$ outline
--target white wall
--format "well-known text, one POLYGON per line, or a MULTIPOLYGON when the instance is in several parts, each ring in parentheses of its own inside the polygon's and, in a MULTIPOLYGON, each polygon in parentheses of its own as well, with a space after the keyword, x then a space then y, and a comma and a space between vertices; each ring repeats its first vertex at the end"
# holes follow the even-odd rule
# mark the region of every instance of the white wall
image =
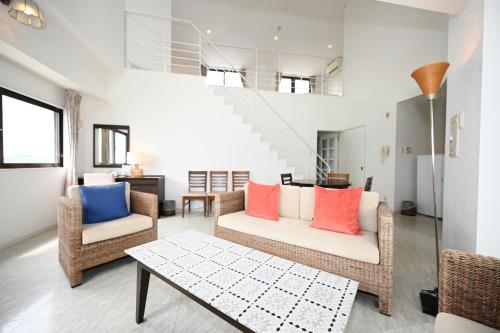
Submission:
POLYGON ((395 207, 394 202, 395 176, 396 103, 420 94, 418 86, 410 76, 411 72, 418 67, 428 63, 445 60, 447 56, 447 15, 369 0, 352 0, 346 5, 344 21, 344 97, 360 99, 373 106, 370 110, 353 110, 347 117, 347 128, 367 124, 367 176, 374 176, 374 188, 382 194, 382 198, 386 196, 391 207, 395 207), (382 161, 379 155, 380 148, 384 145, 390 145, 390 156, 382 161), (388 112, 389 119, 385 118, 388 112))
POLYGON ((379 99, 397 102, 421 94, 418 86, 410 76, 413 70, 425 64, 445 60, 447 56, 447 15, 369 0, 352 0, 347 4, 345 12, 344 45, 344 96, 372 99, 379 99))
MULTIPOLYGON (((124 20, 125 0, 87 0, 83 1, 75 0, 45 0, 50 2, 54 7, 74 28, 77 32, 101 59, 118 72, 124 65, 124 20)), ((47 23, 52 25, 52 22, 47 23)))
MULTIPOLYGON (((401 202, 407 200, 416 202, 417 198, 417 156, 431 154, 430 124, 429 103, 421 96, 401 102, 397 104, 396 146, 394 153, 396 157, 395 172, 395 210, 400 210, 401 202), (411 147, 411 153, 401 152, 407 147, 411 147)), ((434 118, 435 126, 435 148, 436 154, 444 154, 445 145, 446 111, 446 99, 443 95, 444 87, 440 97, 435 103, 435 114, 434 118)))
POLYGON ((484 0, 484 23, 482 64, 483 70, 481 96, 481 125, 479 159, 477 241, 477 253, 493 256, 500 258, 500 246, 498 240, 500 233, 500 214, 498 208, 498 191, 500 187, 500 179, 498 169, 500 162, 500 157, 498 145, 500 138, 498 127, 500 123, 500 102, 498 96, 500 89, 500 47, 499 43, 500 33, 500 1, 494 0, 484 0))
POLYGON ((223 98, 215 95, 212 88, 206 88, 202 77, 135 70, 125 70, 122 75, 113 79, 110 85, 109 103, 105 103, 84 99, 82 106, 83 122, 80 148, 84 158, 79 164, 80 172, 102 172, 110 169, 92 168, 92 127, 94 123, 130 125, 131 150, 144 153, 150 159, 144 167, 145 174, 163 174, 166 178, 166 198, 178 200, 178 209, 180 196, 187 191, 187 178, 188 170, 250 170, 252 179, 263 182, 272 183, 278 182, 280 173, 287 171, 284 160, 277 159, 276 152, 269 151, 268 145, 260 142, 260 136, 251 132, 251 125, 243 125, 241 116, 234 115, 230 106, 225 106, 223 98))
POLYGON ((478 180, 481 109, 481 93, 483 46, 483 1, 468 1, 462 14, 457 16, 451 16, 449 22, 448 60, 451 65, 448 72, 447 107, 447 127, 446 132, 448 138, 450 131, 449 124, 451 117, 463 111, 465 117, 465 127, 460 130, 460 157, 449 157, 449 144, 446 148, 445 161, 445 175, 443 221, 443 248, 451 248, 473 252, 476 251, 478 204, 478 180))
MULTIPOLYGON (((66 177, 66 168, 43 168, 41 169, 0 169, 0 248, 39 232, 56 224, 56 197, 63 195, 66 177)), ((64 96, 64 90, 42 79, 20 69, 0 58, 0 86, 16 91, 59 107, 63 106, 64 96)))
MULTIPOLYGON (((107 76, 110 71, 108 64, 88 44, 83 42, 81 36, 65 17, 61 14, 53 4, 47 0, 43 0, 38 2, 46 18, 47 26, 43 29, 36 29, 13 20, 4 6, 0 12, 0 55, 6 57, 19 64, 63 87, 75 89, 98 98, 105 99, 107 92, 107 76)), ((107 2, 101 2, 100 6, 112 5, 107 2)))

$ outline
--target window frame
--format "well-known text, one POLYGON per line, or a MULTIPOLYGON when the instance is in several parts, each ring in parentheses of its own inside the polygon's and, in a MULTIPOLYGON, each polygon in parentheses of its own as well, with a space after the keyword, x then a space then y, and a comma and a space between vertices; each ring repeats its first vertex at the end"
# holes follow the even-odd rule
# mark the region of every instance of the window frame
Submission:
POLYGON ((27 96, 2 87, 0 87, 0 169, 32 168, 40 168, 63 167, 64 150, 63 123, 63 109, 54 106, 40 101, 36 99, 27 96), (30 104, 50 110, 57 114, 57 126, 56 133, 58 141, 56 145, 59 157, 57 163, 4 163, 3 125, 3 97, 4 95, 30 104))
POLYGON ((296 94, 295 89, 295 81, 297 80, 302 81, 302 80, 310 82, 309 83, 309 90, 308 94, 311 94, 312 92, 311 82, 311 78, 301 77, 289 75, 281 75, 280 78, 280 82, 283 78, 292 80, 291 81, 291 89, 290 93, 292 94, 296 94))

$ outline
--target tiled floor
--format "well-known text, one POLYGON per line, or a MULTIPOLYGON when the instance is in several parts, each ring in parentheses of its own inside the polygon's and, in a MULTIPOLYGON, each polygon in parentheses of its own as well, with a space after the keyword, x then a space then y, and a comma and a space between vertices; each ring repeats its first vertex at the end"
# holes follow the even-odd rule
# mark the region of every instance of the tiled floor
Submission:
MULTIPOLYGON (((53 230, 13 246, 0 252, 0 327, 2 333, 17 332, 237 332, 237 330, 204 308, 152 276, 146 311, 146 321, 140 325, 135 325, 135 265, 129 257, 86 271, 83 284, 72 290, 57 260, 57 232, 53 230)), ((378 313, 373 296, 358 291, 346 332, 432 332, 434 318, 421 313, 418 295, 419 289, 435 287, 433 228, 432 219, 424 217, 406 217, 398 215, 395 220, 394 269, 394 288, 393 315, 389 317, 378 313)), ((199 215, 192 214, 183 220, 178 216, 159 220, 160 237, 191 229, 212 233, 214 218, 205 219, 199 215)))

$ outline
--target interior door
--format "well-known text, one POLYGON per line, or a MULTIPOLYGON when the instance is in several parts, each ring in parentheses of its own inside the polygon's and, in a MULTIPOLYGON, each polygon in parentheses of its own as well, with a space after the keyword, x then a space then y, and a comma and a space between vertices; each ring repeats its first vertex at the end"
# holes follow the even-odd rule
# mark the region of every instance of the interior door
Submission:
POLYGON ((366 130, 366 126, 361 126, 341 132, 339 133, 339 168, 338 172, 343 173, 349 173, 349 180, 353 187, 357 187, 364 186, 365 180, 366 130))
POLYGON ((322 158, 329 165, 325 165, 322 161, 318 161, 318 166, 322 169, 325 174, 329 172, 330 169, 333 173, 337 168, 336 164, 337 160, 337 150, 338 134, 334 132, 326 133, 319 135, 318 142, 318 153, 322 158))

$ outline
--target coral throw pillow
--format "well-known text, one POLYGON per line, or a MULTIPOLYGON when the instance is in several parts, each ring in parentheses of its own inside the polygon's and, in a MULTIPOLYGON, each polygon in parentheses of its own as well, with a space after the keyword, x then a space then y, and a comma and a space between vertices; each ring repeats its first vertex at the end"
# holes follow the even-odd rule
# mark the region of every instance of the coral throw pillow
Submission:
POLYGON ((315 185, 315 202, 313 222, 311 226, 315 228, 328 230, 353 235, 361 235, 362 233, 359 226, 358 219, 360 200, 363 188, 329 190, 315 185))
POLYGON ((246 210, 246 214, 249 215, 275 221, 279 220, 278 208, 279 206, 279 198, 280 186, 279 184, 273 185, 268 185, 258 184, 251 181, 248 184, 248 198, 246 210))

